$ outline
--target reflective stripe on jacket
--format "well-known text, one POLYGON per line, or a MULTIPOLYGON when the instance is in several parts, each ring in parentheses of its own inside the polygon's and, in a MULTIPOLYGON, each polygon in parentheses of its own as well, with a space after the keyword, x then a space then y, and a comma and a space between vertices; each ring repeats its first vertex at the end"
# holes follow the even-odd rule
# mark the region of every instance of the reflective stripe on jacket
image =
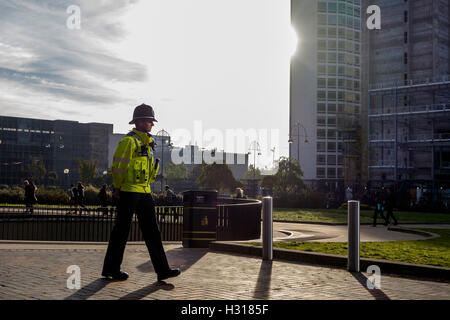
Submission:
POLYGON ((132 134, 131 132, 120 141, 114 155, 112 166, 112 172, 114 188, 127 192, 147 193, 151 193, 150 183, 154 182, 159 169, 159 163, 156 169, 154 166, 155 160, 153 156, 153 138, 146 133, 133 129, 132 134))

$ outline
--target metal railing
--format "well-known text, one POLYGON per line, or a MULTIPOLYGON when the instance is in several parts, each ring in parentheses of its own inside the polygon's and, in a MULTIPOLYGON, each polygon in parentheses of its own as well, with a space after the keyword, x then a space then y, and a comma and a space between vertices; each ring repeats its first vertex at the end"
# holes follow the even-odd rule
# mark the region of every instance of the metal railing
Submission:
MULTIPOLYGON (((117 213, 115 207, 80 208, 60 207, 55 208, 45 207, 37 207, 33 208, 33 214, 24 206, 0 206, 0 240, 31 240, 54 241, 80 241, 107 242, 116 219, 117 213)), ((156 207, 156 215, 163 241, 181 241, 183 224, 183 206, 173 206, 171 207, 156 207)), ((139 228, 137 216, 133 215, 128 241, 143 241, 142 233, 139 228)))

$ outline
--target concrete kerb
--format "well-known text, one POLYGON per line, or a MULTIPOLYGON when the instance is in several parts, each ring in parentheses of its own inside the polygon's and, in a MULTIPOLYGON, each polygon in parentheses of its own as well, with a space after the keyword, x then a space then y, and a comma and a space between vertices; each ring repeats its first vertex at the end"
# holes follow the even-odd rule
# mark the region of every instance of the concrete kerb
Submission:
MULTIPOLYGON (((360 264, 361 270, 366 270, 371 265, 377 265, 381 269, 383 274, 425 279, 448 282, 450 281, 450 268, 438 267, 418 264, 414 264, 374 259, 360 258, 360 264)), ((304 251, 285 249, 273 249, 273 258, 276 260, 282 260, 308 264, 339 268, 347 268, 347 256, 329 254, 308 252, 304 251)), ((262 257, 262 247, 221 241, 215 241, 210 243, 209 248, 214 251, 220 251, 262 257)))
MULTIPOLYGON (((347 223, 345 222, 334 223, 328 222, 305 221, 297 221, 285 220, 281 220, 275 219, 277 220, 273 220, 273 222, 286 223, 308 224, 318 225, 337 226, 347 225, 347 223)), ((436 222, 438 223, 430 222, 401 222, 402 225, 433 225, 450 224, 450 222, 436 222)), ((368 222, 363 222, 359 224, 362 225, 372 225, 372 223, 368 222)), ((378 223, 381 224, 383 223, 378 223)))

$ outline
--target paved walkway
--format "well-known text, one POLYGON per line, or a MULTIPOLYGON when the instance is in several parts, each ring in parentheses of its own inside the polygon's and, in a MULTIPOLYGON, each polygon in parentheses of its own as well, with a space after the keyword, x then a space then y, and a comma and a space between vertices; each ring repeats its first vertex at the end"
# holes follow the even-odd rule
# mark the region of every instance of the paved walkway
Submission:
MULTIPOLYGON (((302 241, 325 242, 347 242, 348 232, 348 227, 345 225, 327 225, 311 224, 274 222, 274 241, 302 241)), ((373 227, 369 225, 362 225, 360 228, 360 238, 361 242, 376 241, 418 240, 430 239, 431 238, 420 235, 389 230, 383 225, 377 225, 377 227, 373 227)), ((408 228, 450 229, 450 225, 401 225, 397 227, 408 228)))
POLYGON ((279 261, 263 262, 259 258, 211 251, 204 249, 183 249, 180 243, 166 243, 165 247, 170 264, 181 268, 183 272, 180 276, 161 284, 156 282, 156 277, 145 246, 141 244, 128 245, 122 268, 130 273, 130 278, 124 282, 109 281, 101 278, 100 273, 107 244, 84 245, 34 244, 2 244, 0 251, 0 299, 188 299, 372 299, 450 299, 450 284, 385 276, 381 276, 381 289, 370 290, 366 286, 366 276, 362 274, 350 273, 345 270, 279 261), (66 284, 69 274, 65 272, 70 265, 78 265, 81 271, 81 289, 68 289, 66 284))

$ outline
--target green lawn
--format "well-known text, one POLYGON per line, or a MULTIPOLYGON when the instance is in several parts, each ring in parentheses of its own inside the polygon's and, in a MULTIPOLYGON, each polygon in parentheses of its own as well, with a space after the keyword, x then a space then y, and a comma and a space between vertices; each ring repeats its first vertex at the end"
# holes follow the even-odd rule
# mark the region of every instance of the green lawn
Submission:
MULTIPOLYGON (((279 208, 275 208, 273 214, 275 220, 294 221, 322 222, 335 223, 347 223, 347 210, 331 209, 299 209, 279 208)), ((422 222, 445 223, 450 223, 450 214, 440 213, 407 212, 403 211, 394 211, 395 216, 400 222, 422 222)), ((372 222, 373 212, 372 210, 361 210, 360 215, 360 221, 364 223, 372 222)), ((376 222, 384 222, 380 217, 376 222)))
MULTIPOLYGON (((360 242, 360 254, 361 258, 370 258, 386 260, 446 267, 450 267, 450 229, 419 229, 441 235, 440 237, 426 240, 406 241, 372 242, 360 242)), ((274 242, 274 248, 280 248, 341 255, 347 256, 347 243, 331 242, 274 242)), ((261 242, 252 242, 251 245, 261 246, 261 242)))

